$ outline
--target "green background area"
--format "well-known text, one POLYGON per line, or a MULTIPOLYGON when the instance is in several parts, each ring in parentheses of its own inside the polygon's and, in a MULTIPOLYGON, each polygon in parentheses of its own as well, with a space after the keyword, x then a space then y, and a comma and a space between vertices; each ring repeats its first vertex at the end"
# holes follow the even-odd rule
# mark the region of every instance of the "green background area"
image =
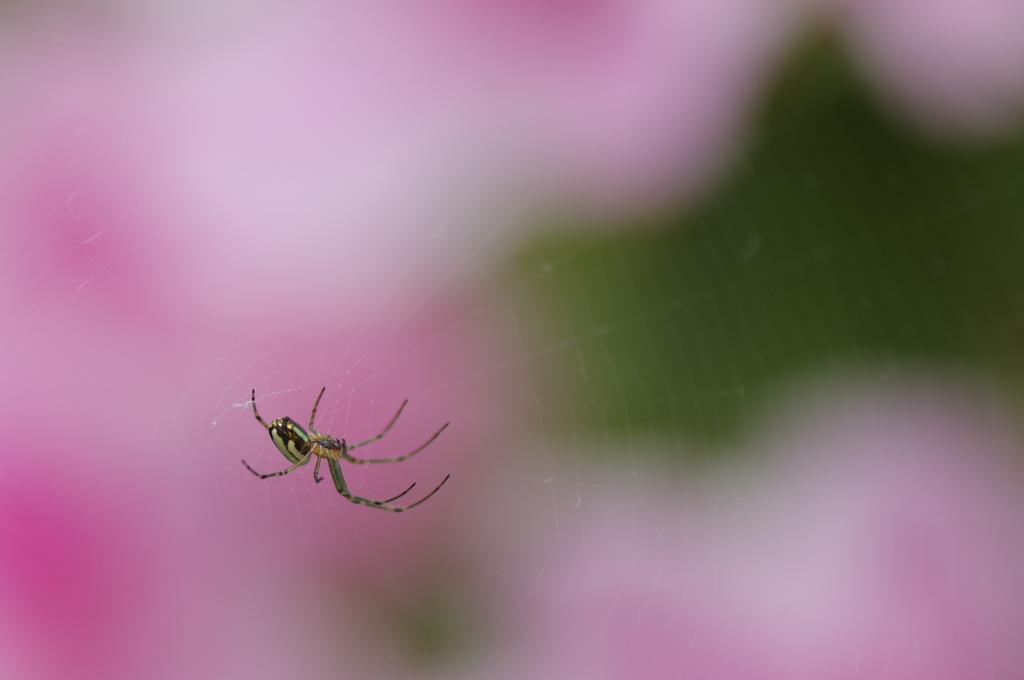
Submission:
POLYGON ((854 369, 884 380, 912 366, 963 365, 1019 383, 1024 334, 1024 135, 982 145, 935 139, 889 113, 830 42, 820 40, 800 53, 780 78, 755 125, 744 154, 713 191, 698 202, 608 235, 560 231, 524 248, 509 271, 507 284, 518 291, 514 308, 527 330, 524 350, 547 426, 577 430, 649 432, 670 427, 710 452, 742 436, 751 415, 796 380, 854 369))

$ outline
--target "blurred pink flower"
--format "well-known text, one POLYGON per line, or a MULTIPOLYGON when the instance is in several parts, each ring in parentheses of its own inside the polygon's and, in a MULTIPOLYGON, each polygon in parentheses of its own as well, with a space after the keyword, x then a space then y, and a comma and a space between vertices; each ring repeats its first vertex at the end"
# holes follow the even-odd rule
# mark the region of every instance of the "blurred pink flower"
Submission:
POLYGON ((1024 4, 1019 0, 830 0, 838 8, 838 24, 859 60, 879 83, 889 97, 931 127, 963 133, 971 131, 1001 132, 1020 123, 1024 99, 1024 4))
POLYGON ((239 162, 217 145, 231 139, 213 133, 228 123, 251 134, 232 151, 257 150, 268 135, 303 124, 285 114, 262 122, 246 115, 254 102, 224 100, 205 90, 207 70, 250 67, 255 52, 237 52, 212 39, 192 56, 192 35, 166 36, 55 6, 51 15, 34 14, 0 28, 0 216, 0 407, 6 427, 0 462, 0 676, 33 678, 242 677, 336 677, 339 656, 350 673, 370 672, 378 658, 354 632, 372 604, 354 595, 423 569, 438 530, 461 516, 459 474, 472 474, 475 462, 466 458, 504 427, 500 344, 491 336, 493 317, 456 273, 471 264, 481 236, 461 240, 401 205, 415 188, 384 179, 362 224, 331 203, 333 190, 346 184, 309 149, 294 153, 293 164, 239 162), (415 480, 422 495, 450 472, 456 475, 440 495, 405 516, 350 505, 327 484, 313 485, 310 466, 282 479, 256 481, 238 459, 268 472, 287 465, 247 405, 254 387, 266 417, 289 415, 304 423, 320 386, 329 387, 317 417, 320 429, 355 441, 381 430, 405 397, 411 400, 400 422, 377 447, 380 456, 408 452, 448 420, 456 421, 427 452, 399 466, 347 466, 346 477, 356 494, 391 496, 415 480), (269 193, 269 186, 316 187, 315 195, 269 193), (268 209, 289 201, 297 211, 288 220, 268 209))
POLYGON ((990 396, 931 383, 887 390, 830 389, 797 400, 791 418, 771 423, 771 449, 701 473, 665 470, 641 456, 621 475, 599 467, 589 471, 556 470, 555 505, 540 500, 515 541, 513 527, 503 534, 506 545, 496 546, 509 570, 526 576, 497 608, 510 611, 491 677, 702 678, 1015 677, 1024 660, 1019 640, 1024 627, 1024 533, 1024 494, 1021 490, 1020 435, 990 396), (557 525, 557 541, 549 542, 551 523, 557 525))

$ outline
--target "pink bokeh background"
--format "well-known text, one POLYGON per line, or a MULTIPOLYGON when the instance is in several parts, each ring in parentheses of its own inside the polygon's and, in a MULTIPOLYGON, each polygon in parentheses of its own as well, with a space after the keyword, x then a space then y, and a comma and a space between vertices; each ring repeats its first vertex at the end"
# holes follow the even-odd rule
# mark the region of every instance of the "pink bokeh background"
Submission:
MULTIPOLYGON (((492 272, 538 210, 618 220, 694 195, 725 172, 754 108, 787 50, 807 26, 832 24, 886 101, 928 129, 994 135, 1017 121, 1024 88, 1024 11, 1020 2, 819 0, 448 2, 419 3, 219 3, 200 8, 158 3, 0 5, 0 413, 0 676, 29 678, 246 677, 401 677, 442 672, 419 663, 394 620, 429 618, 436 601, 460 623, 465 642, 443 672, 464 677, 704 677, 720 668, 736 677, 848 676, 857 651, 877 670, 884 649, 896 650, 887 677, 908 677, 943 657, 950 677, 1006 675, 1021 659, 1007 639, 1020 630, 1020 481, 1010 461, 1020 443, 1008 420, 979 415, 976 398, 935 400, 933 389, 902 395, 883 412, 835 409, 788 430, 809 439, 780 453, 772 470, 717 471, 738 481, 671 485, 652 474, 656 497, 603 498, 576 509, 577 493, 552 492, 534 442, 515 335, 492 272), (351 506, 304 468, 281 480, 255 481, 238 461, 269 471, 284 463, 250 413, 248 394, 255 388, 264 417, 291 415, 302 423, 322 385, 320 429, 355 441, 378 431, 405 397, 410 406, 376 455, 398 455, 450 420, 453 424, 427 452, 398 466, 347 467, 346 476, 356 493, 384 497, 416 481, 421 494, 451 471, 453 479, 434 499, 404 516, 351 506), (816 590, 800 602, 801 573, 814 578, 816 590), (854 574, 848 561, 822 555, 860 555, 854 574)), ((570 491, 592 474, 619 491, 634 484, 583 469, 570 491)))
POLYGON ((752 426, 751 450, 739 451, 734 463, 700 468, 668 464, 657 437, 602 443, 597 446, 637 452, 627 460, 574 473, 572 452, 565 452, 545 471, 554 478, 544 493, 534 493, 531 511, 516 521, 535 529, 525 538, 511 526, 484 539, 485 553, 514 572, 540 575, 534 582, 515 582, 500 595, 513 613, 505 623, 509 644, 489 660, 491 677, 698 678, 912 678, 1015 677, 1024 659, 1019 640, 1024 627, 1024 584, 1018 576, 1024 555, 1021 433, 1002 397, 965 376, 919 374, 894 384, 845 379, 806 384, 776 402, 773 419, 752 426), (552 550, 526 549, 537 543, 552 550))

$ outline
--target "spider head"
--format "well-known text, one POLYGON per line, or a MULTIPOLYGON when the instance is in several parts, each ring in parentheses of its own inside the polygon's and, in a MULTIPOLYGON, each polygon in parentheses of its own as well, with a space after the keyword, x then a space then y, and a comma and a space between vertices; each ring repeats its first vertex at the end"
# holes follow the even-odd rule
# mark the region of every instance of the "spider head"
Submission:
POLYGON ((292 463, 296 463, 301 460, 310 441, 308 433, 290 417, 283 417, 271 422, 268 429, 271 437, 279 451, 292 463))
POLYGON ((313 438, 316 444, 329 449, 337 450, 341 450, 342 446, 341 441, 330 435, 317 433, 313 438))

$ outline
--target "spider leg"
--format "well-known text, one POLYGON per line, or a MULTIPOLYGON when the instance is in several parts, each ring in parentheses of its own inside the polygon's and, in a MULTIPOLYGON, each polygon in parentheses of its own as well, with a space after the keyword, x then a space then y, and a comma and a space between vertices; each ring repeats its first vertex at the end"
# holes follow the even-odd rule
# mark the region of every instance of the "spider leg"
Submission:
POLYGON ((414 488, 416 484, 415 482, 405 490, 399 494, 395 496, 380 502, 384 503, 389 503, 400 498, 409 492, 413 488, 414 488))
POLYGON ((407 398, 401 405, 393 418, 385 428, 378 434, 368 439, 353 445, 346 447, 350 450, 366 445, 382 438, 391 428, 395 423, 408 402, 407 398))
POLYGON ((407 506, 399 508, 391 508, 393 511, 398 512, 413 508, 423 503, 439 491, 450 478, 451 474, 449 473, 431 492, 419 500, 407 506))
POLYGON ((309 429, 313 428, 315 417, 318 407, 320 401, 327 386, 324 386, 321 391, 314 405, 309 423, 309 429))
POLYGON ((318 456, 314 469, 314 481, 318 484, 323 481, 324 478, 319 476, 318 473, 322 458, 318 456))
POLYGON ((349 455, 348 451, 368 442, 363 442, 354 446, 343 446, 341 456, 350 462, 358 464, 373 463, 395 462, 402 461, 411 457, 423 450, 428 446, 448 427, 450 423, 446 423, 425 443, 410 453, 399 457, 375 459, 373 458, 359 459, 349 455))
POLYGON ((351 493, 344 479, 339 462, 335 460, 328 460, 329 467, 338 492, 344 497, 351 502, 394 512, 402 512, 420 505, 436 493, 450 478, 450 474, 433 490, 420 500, 407 506, 396 507, 385 504, 404 495, 413 487, 411 486, 399 495, 383 501, 365 498, 351 493))
POLYGON ((261 474, 255 471, 246 461, 242 460, 243 464, 248 470, 261 479, 285 475, 302 465, 308 462, 311 452, 308 452, 297 462, 288 468, 284 470, 273 473, 265 474, 261 474))
POLYGON ((269 425, 259 416, 256 406, 255 391, 253 388, 251 396, 251 400, 255 417, 263 426, 269 430, 269 425))
MULTIPOLYGON (((332 476, 335 480, 337 487, 337 479, 341 480, 341 484, 344 489, 344 492, 340 486, 337 490, 341 493, 351 500, 352 496, 348 489, 343 477, 339 466, 337 475, 335 476, 332 469, 332 476)), ((377 501, 369 499, 364 499, 375 505, 388 503, 402 497, 415 487, 416 483, 415 482, 399 494, 383 501, 377 501)))

